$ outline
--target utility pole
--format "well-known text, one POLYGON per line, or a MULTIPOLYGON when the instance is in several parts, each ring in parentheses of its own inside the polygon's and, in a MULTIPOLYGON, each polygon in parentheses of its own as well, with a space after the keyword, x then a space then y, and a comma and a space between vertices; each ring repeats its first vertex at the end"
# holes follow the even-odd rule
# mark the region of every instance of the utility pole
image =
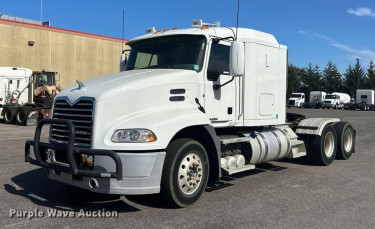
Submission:
MULTIPOLYGON (((359 89, 359 70, 358 68, 356 72, 357 76, 357 89, 359 89)), ((356 66, 359 66, 359 60, 357 57, 356 62, 357 62, 356 66)))

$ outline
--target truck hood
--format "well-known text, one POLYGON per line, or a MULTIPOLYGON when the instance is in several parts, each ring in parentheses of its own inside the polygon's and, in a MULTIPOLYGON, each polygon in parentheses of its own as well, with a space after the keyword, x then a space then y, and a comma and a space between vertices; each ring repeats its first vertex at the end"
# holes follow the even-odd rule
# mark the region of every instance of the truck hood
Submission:
POLYGON ((289 100, 294 101, 292 100, 296 101, 301 99, 300 98, 289 98, 289 100))
POLYGON ((96 78, 90 80, 84 81, 81 87, 77 84, 74 85, 61 91, 56 98, 67 97, 70 101, 72 103, 81 97, 94 97, 96 101, 107 99, 116 96, 147 88, 155 87, 163 85, 182 83, 189 83, 197 81, 197 77, 193 77, 197 74, 195 71, 187 70, 165 69, 144 69, 140 70, 127 71, 105 76, 96 78))

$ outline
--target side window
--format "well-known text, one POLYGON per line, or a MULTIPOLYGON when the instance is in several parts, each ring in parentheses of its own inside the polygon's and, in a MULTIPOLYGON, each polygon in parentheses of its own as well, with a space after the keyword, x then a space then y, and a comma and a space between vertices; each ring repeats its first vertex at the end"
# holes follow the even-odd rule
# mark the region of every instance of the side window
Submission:
POLYGON ((229 64, 230 46, 218 44, 216 43, 212 43, 211 48, 208 67, 207 73, 207 77, 209 81, 216 81, 221 74, 229 74, 229 64))

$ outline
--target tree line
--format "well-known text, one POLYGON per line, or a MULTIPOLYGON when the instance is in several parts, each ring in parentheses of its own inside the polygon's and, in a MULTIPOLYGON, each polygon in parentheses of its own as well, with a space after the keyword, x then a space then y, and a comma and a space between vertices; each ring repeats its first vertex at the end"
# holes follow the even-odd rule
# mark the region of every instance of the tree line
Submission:
POLYGON ((287 98, 289 98, 290 94, 294 92, 304 92, 308 99, 311 91, 324 91, 328 93, 339 92, 347 93, 354 99, 357 89, 375 89, 375 66, 373 61, 370 62, 366 70, 361 66, 357 58, 355 66, 349 65, 346 71, 343 75, 339 72, 336 65, 330 60, 322 71, 317 64, 314 66, 310 63, 307 67, 301 68, 297 67, 291 64, 288 67, 288 83, 287 98))

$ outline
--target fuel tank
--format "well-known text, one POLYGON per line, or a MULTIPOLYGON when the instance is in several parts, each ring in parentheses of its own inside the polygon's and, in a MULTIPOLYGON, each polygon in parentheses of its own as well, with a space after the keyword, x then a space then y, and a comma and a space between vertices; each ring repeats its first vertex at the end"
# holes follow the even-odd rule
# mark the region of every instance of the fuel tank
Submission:
POLYGON ((251 155, 250 164, 258 164, 283 158, 288 155, 288 154, 291 149, 291 142, 289 136, 281 129, 276 128, 272 128, 267 130, 268 131, 259 132, 257 136, 253 139, 250 142, 251 151, 251 155))

